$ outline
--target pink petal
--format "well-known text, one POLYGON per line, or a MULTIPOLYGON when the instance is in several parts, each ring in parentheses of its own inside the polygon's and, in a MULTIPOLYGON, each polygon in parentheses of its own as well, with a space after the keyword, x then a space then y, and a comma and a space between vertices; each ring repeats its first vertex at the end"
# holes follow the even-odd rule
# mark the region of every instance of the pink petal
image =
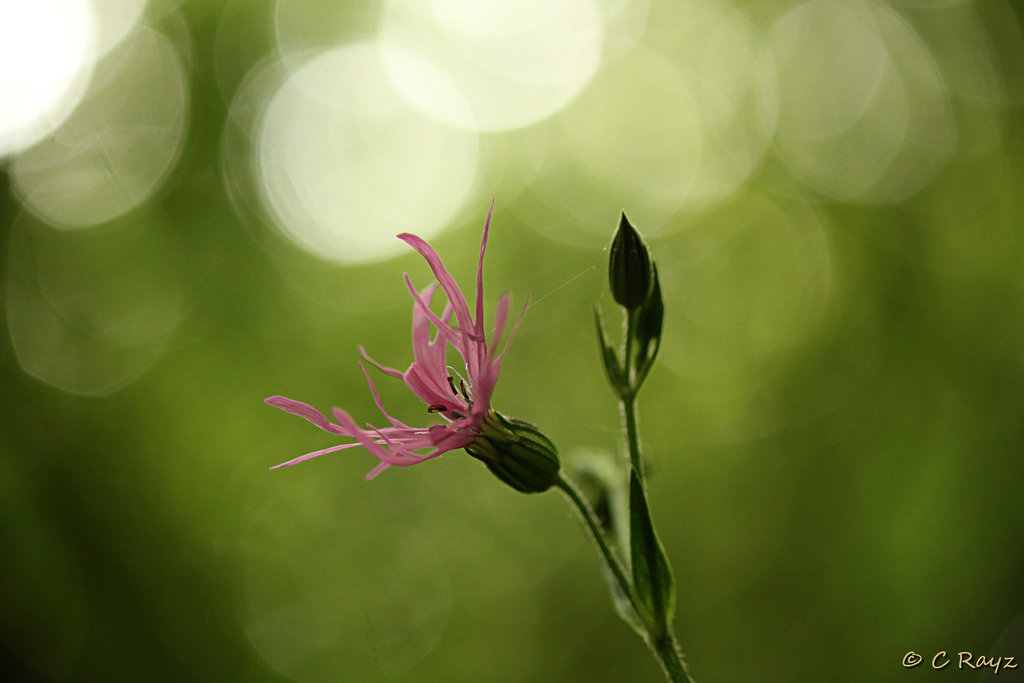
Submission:
MULTIPOLYGON (((424 456, 413 453, 411 449, 425 447, 430 444, 426 443, 419 445, 405 444, 391 440, 380 430, 373 428, 371 424, 370 429, 378 435, 378 436, 391 450, 392 455, 404 459, 400 462, 392 462, 391 465, 406 466, 416 464, 434 456, 430 455, 424 456)), ((412 443, 421 444, 418 440, 412 443)))
POLYGON ((462 424, 469 426, 472 421, 467 417, 447 425, 435 425, 431 430, 431 437, 437 449, 430 457, 435 457, 443 453, 463 447, 471 442, 474 438, 472 433, 468 428, 464 429, 454 425, 462 424))
MULTIPOLYGON (((418 448, 432 445, 429 439, 429 428, 418 428, 406 426, 402 427, 395 426, 378 429, 371 426, 370 431, 386 433, 389 438, 401 440, 407 442, 421 444, 413 447, 418 448)), ((348 413, 337 407, 332 407, 332 413, 336 420, 344 424, 348 421, 356 431, 368 431, 357 428, 348 413)), ((356 439, 356 434, 349 434, 346 430, 346 435, 356 439)))
MULTIPOLYGON (((430 336, 430 319, 418 303, 414 303, 412 338, 414 361, 403 377, 408 385, 408 378, 411 372, 418 374, 424 386, 431 388, 431 393, 447 396, 449 392, 447 381, 448 375, 445 360, 447 341, 441 337, 443 333, 439 330, 433 341, 430 336)), ((437 286, 434 282, 420 293, 420 298, 428 307, 433 293, 437 286)), ((431 398, 427 398, 421 392, 416 392, 425 402, 433 404, 439 402, 431 398)), ((444 318, 450 317, 450 303, 445 309, 444 318)), ((439 320, 445 328, 446 320, 439 320)))
POLYGON ((504 292, 500 297, 496 308, 491 339, 493 347, 498 344, 504 329, 510 304, 510 296, 508 292, 504 292))
POLYGON ((365 477, 366 480, 372 480, 382 472, 391 466, 386 463, 381 462, 368 473, 365 477))
POLYGON ((389 375, 400 379, 403 374, 401 371, 381 364, 369 356, 364 347, 360 345, 359 350, 361 356, 366 361, 382 372, 389 375))
POLYGON ((393 456, 379 445, 353 422, 350 416, 345 411, 335 408, 333 412, 336 419, 349 431, 351 436, 356 439, 369 452, 383 462, 388 462, 393 465, 393 456))
POLYGON ((453 278, 444 266, 436 251, 427 243, 417 236, 409 233, 403 233, 397 236, 409 244, 421 254, 427 262, 451 303, 459 326, 466 334, 475 336, 475 326, 470 316, 470 312, 464 296, 453 278))
POLYGON ((325 454, 362 445, 357 442, 334 446, 306 454, 275 466, 268 469, 276 469, 291 466, 325 454))
POLYGON ((427 348, 430 342, 430 318, 423 312, 429 309, 433 294, 437 287, 437 283, 431 283, 418 294, 426 306, 424 307, 415 302, 413 308, 412 331, 412 340, 414 355, 418 355, 421 350, 427 348))
POLYGON ((482 338, 484 333, 483 290, 483 265, 484 257, 489 231, 489 227, 494 205, 493 198, 485 222, 480 252, 479 255, 477 277, 476 306, 476 335, 482 338))
POLYGON ((413 364, 402 378, 411 391, 425 403, 429 405, 442 405, 450 409, 458 409, 461 405, 452 396, 446 380, 443 389, 437 386, 431 377, 424 377, 417 365, 413 364))
POLYGON ((395 427, 404 428, 409 428, 405 424, 393 417, 384 409, 380 396, 366 370, 364 365, 360 361, 359 366, 370 389, 376 405, 381 412, 395 427))
POLYGON ((528 295, 522 309, 508 336, 505 340, 502 350, 495 357, 495 362, 499 364, 507 351, 512 340, 517 333, 529 305, 529 297, 528 295))
MULTIPOLYGON (((466 364, 470 376, 477 374, 486 357, 486 346, 482 337, 477 339, 462 331, 453 329, 432 312, 413 285, 409 276, 405 274, 405 280, 407 288, 424 315, 437 327, 439 334, 444 336, 457 350, 466 364)), ((458 309, 453 306, 458 317, 458 309)))
POLYGON ((458 331, 453 329, 430 310, 429 304, 422 299, 419 293, 414 287, 407 273, 403 275, 408 289, 412 295, 416 303, 430 322, 433 323, 440 333, 444 335, 447 340, 456 345, 460 335, 458 331))
POLYGON ((265 403, 301 417, 305 419, 324 430, 332 433, 344 435, 347 433, 340 427, 332 423, 320 412, 308 404, 282 396, 276 395, 265 399, 265 403))

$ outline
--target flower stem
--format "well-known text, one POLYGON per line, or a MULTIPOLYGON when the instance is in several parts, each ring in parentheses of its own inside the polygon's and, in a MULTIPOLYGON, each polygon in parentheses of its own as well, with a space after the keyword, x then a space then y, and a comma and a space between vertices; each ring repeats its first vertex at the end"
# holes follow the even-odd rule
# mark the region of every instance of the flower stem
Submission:
MULTIPOLYGON (((664 632, 652 634, 646 639, 649 647, 658 659, 668 680, 674 683, 694 683, 683 662, 672 624, 668 622, 664 632)), ((623 413, 626 442, 631 467, 636 471, 642 487, 646 490, 636 416, 636 392, 621 398, 620 405, 623 413)))
POLYGON ((674 634, 670 633, 664 637, 649 643, 652 650, 658 658, 668 680, 674 683, 694 683, 682 659, 678 645, 675 640, 674 634))
MULTIPOLYGON (((560 473, 553 485, 561 490, 577 510, 588 528, 590 535, 596 544, 607 568, 617 583, 622 594, 628 598, 631 607, 636 614, 640 614, 632 585, 620 560, 609 543, 607 536, 591 506, 572 481, 566 478, 560 473)), ((674 634, 670 631, 658 637, 647 636, 644 639, 657 658, 668 680, 672 683, 694 683, 683 662, 674 634)))
POLYGON ((600 522, 590 505, 573 482, 559 473, 554 485, 561 490, 575 507, 587 526, 591 536, 598 547, 606 566, 619 586, 623 595, 627 596, 634 612, 639 613, 631 582, 628 578, 622 563, 610 545, 600 522))
POLYGON ((620 401, 620 406, 624 419, 624 428, 626 435, 626 443, 631 467, 635 470, 640 478, 641 482, 645 481, 643 465, 641 456, 636 414, 636 399, 635 395, 623 397, 620 401))
POLYGON ((638 431, 636 421, 636 410, 635 401, 639 389, 635 372, 635 365, 632 359, 632 345, 638 318, 637 310, 628 310, 625 317, 624 348, 623 367, 625 371, 626 385, 619 390, 620 406, 624 421, 630 465, 637 472, 640 479, 644 482, 644 473, 641 460, 638 431))

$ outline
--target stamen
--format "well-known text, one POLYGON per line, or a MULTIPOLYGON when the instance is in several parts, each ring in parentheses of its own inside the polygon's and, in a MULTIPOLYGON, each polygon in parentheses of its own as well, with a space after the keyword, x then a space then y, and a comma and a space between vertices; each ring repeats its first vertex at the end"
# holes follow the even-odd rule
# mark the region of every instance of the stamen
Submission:
POLYGON ((460 388, 462 396, 468 401, 472 400, 471 399, 464 380, 460 379, 460 388))
POLYGON ((446 412, 448 409, 446 405, 440 404, 433 404, 428 407, 428 413, 437 413, 446 412))
POLYGON ((448 374, 447 379, 448 383, 453 395, 458 395, 458 392, 455 386, 453 378, 448 374))

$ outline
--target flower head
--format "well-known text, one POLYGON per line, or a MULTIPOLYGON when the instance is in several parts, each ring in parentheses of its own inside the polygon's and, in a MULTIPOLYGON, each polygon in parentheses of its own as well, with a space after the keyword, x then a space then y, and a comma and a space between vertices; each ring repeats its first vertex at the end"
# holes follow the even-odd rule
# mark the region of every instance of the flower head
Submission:
MULTIPOLYGON (((388 414, 363 363, 359 364, 377 406, 390 423, 387 427, 358 426, 348 413, 337 407, 332 409, 333 422, 308 404, 281 396, 271 396, 264 402, 301 417, 328 432, 353 440, 306 454, 275 467, 287 467, 331 452, 362 446, 381 462, 366 477, 371 479, 389 466, 409 466, 476 443, 518 441, 518 435, 506 427, 509 423, 491 409, 491 397, 497 382, 501 363, 514 330, 509 335, 500 351, 495 348, 506 326, 509 308, 509 294, 499 297, 489 344, 484 329, 482 269, 491 215, 489 211, 484 228, 477 269, 475 309, 472 313, 465 297, 433 248, 419 237, 406 233, 397 236, 416 250, 427 262, 437 281, 418 291, 406 273, 404 278, 413 300, 412 337, 413 361, 405 372, 382 365, 371 359, 360 346, 360 352, 364 359, 386 374, 402 379, 411 391, 427 405, 427 412, 437 414, 444 422, 424 427, 411 427, 388 414), (448 300, 439 316, 432 311, 431 302, 439 286, 448 300), (449 345, 458 353, 457 369, 450 366, 449 345)), ((555 474, 558 468, 557 455, 553 455, 555 474)), ((479 446, 470 453, 482 452, 479 446)))

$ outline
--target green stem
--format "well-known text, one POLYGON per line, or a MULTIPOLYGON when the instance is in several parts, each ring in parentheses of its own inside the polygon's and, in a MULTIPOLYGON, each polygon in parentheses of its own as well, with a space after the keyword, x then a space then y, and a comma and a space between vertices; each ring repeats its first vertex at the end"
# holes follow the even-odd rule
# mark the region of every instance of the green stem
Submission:
POLYGON ((683 661, 673 634, 670 633, 664 637, 653 641, 649 645, 658 658, 668 680, 674 683, 694 683, 683 661))
POLYGON ((620 405, 623 416, 630 464, 632 468, 636 470, 642 482, 644 481, 644 471, 642 466, 638 433, 636 421, 636 409, 635 402, 638 391, 637 380, 635 373, 635 365, 632 361, 632 344, 638 317, 638 310, 631 310, 626 313, 624 354, 623 365, 626 377, 626 385, 625 390, 619 390, 620 405))
POLYGON ((632 608, 636 614, 640 614, 633 592, 632 585, 621 562, 610 545, 600 522, 592 508, 572 481, 566 478, 560 472, 553 484, 561 490, 576 508, 586 524, 592 538, 597 545, 607 568, 613 575, 623 594, 628 597, 632 608))
MULTIPOLYGON (((623 595, 627 596, 631 607, 636 614, 640 613, 631 583, 621 562, 610 545, 601 524, 592 508, 573 482, 559 473, 553 485, 562 491, 577 510, 588 528, 590 535, 598 547, 606 566, 613 576, 623 595)), ((646 642, 659 661, 668 680, 674 683, 693 683, 683 662, 673 632, 669 632, 657 638, 646 637, 646 642)))
MULTIPOLYGON (((659 661, 669 681, 673 683, 693 683, 684 663, 671 624, 667 624, 665 632, 653 636, 648 639, 648 645, 659 661)), ((631 465, 636 471, 642 486, 646 489, 637 425, 636 410, 636 397, 635 393, 622 397, 620 403, 624 418, 626 442, 631 465)))
POLYGON ((641 456, 636 413, 636 396, 627 396, 620 399, 620 406, 624 419, 624 426, 626 434, 626 443, 631 467, 635 470, 640 478, 641 482, 645 482, 643 465, 641 456))

